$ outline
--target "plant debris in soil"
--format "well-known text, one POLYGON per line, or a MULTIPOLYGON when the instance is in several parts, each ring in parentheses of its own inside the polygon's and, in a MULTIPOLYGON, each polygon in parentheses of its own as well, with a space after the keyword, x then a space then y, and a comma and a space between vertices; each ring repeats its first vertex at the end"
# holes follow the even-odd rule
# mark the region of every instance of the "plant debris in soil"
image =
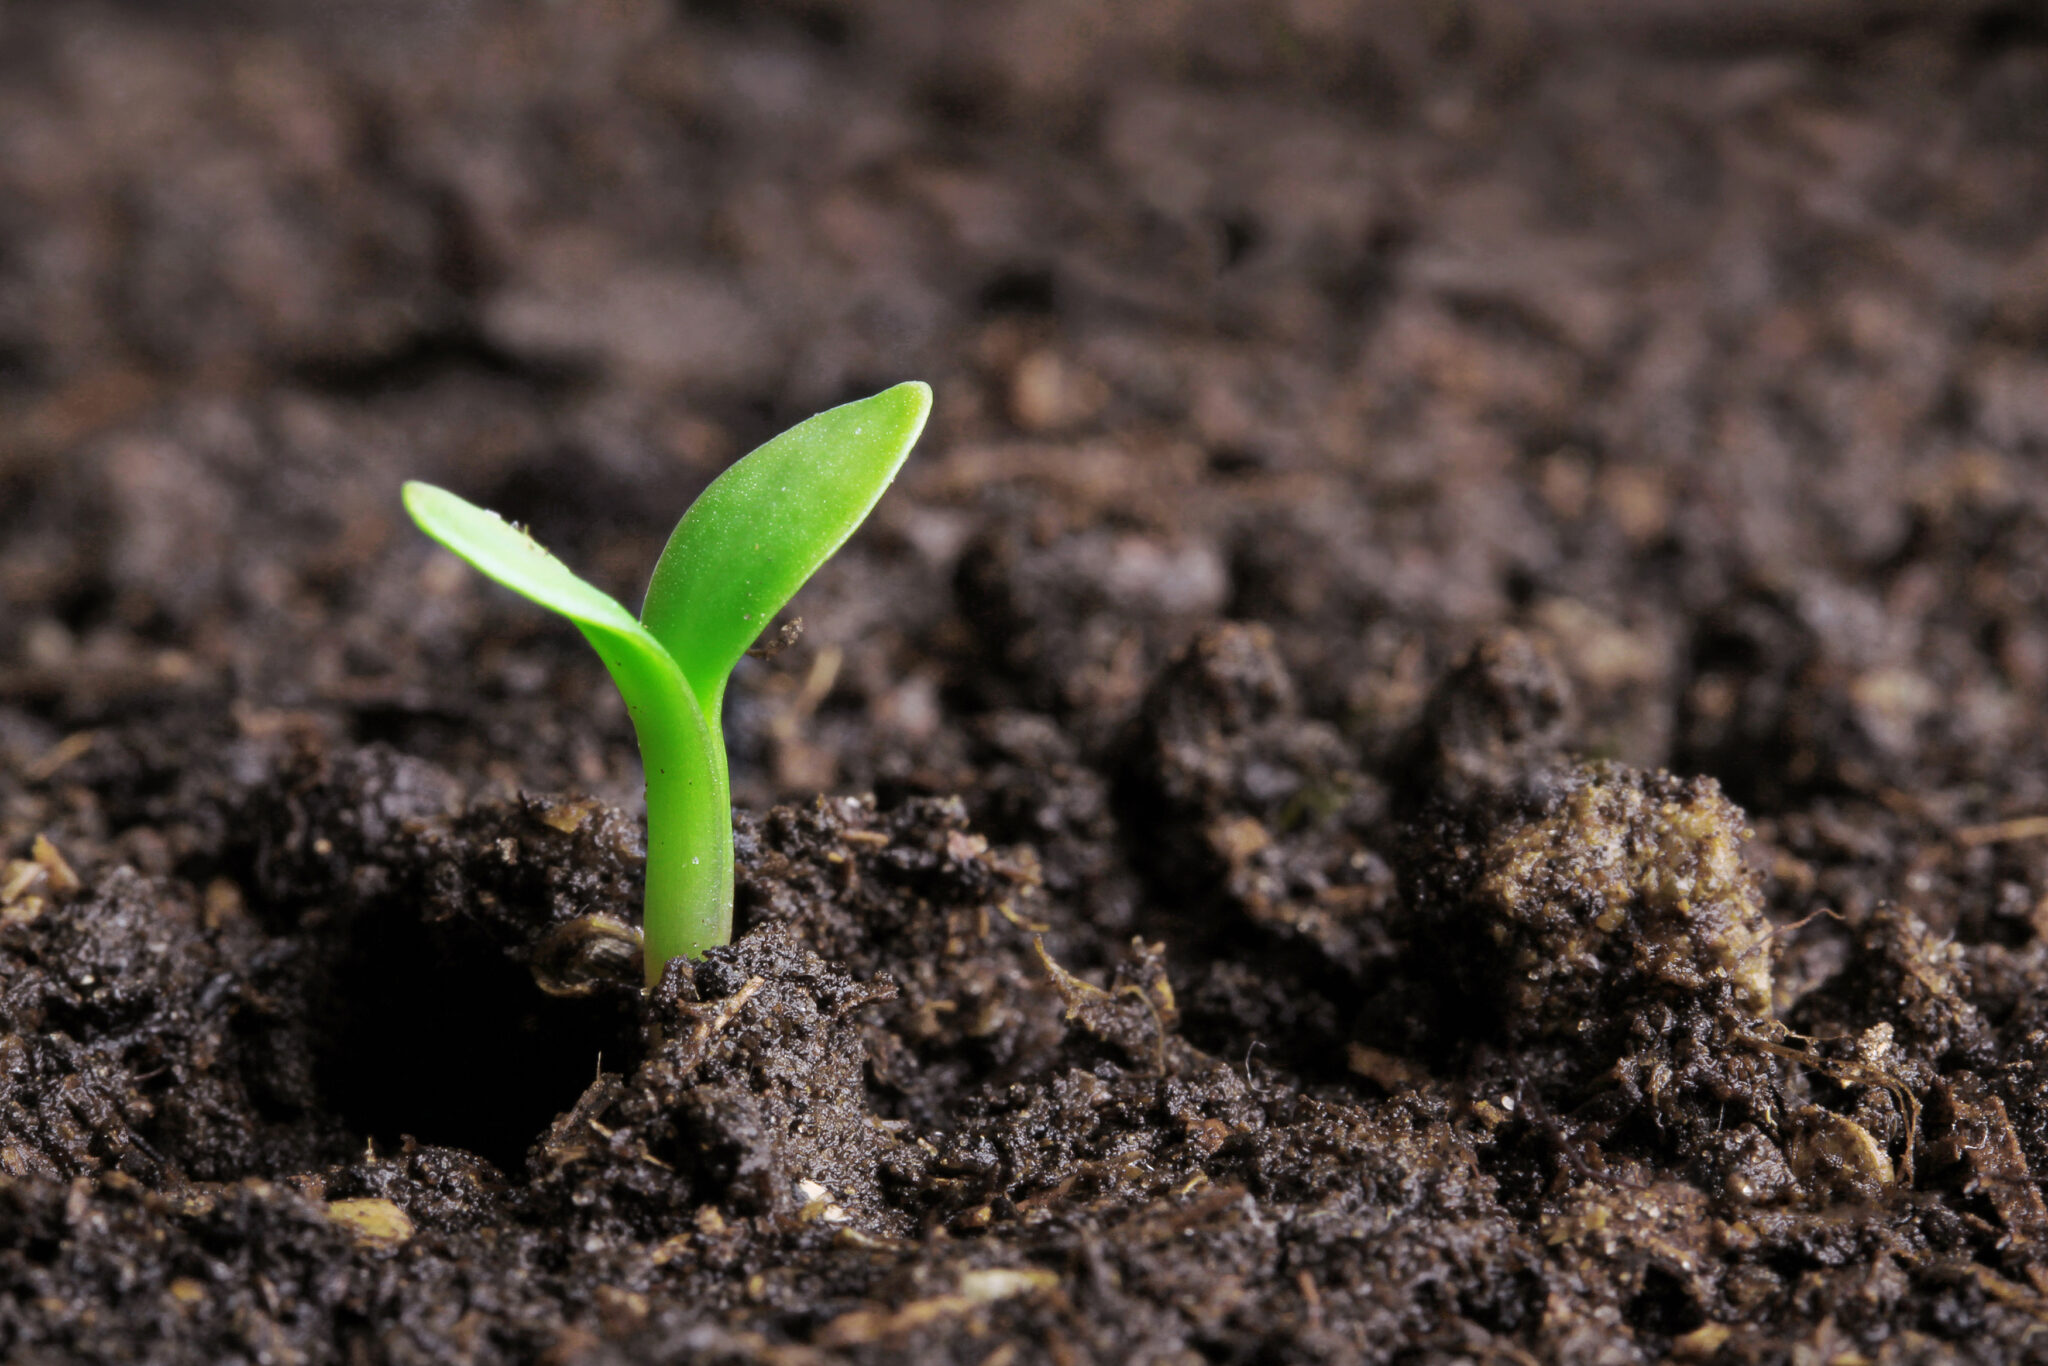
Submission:
POLYGON ((270 0, 160 8, 95 3, 0 9, 0 1356, 11 1362, 1362 1362, 1879 1362, 2048 1360, 2048 196, 2048 26, 2014 4, 1123 5, 855 3, 370 6, 374 22, 270 0), (627 600, 679 508, 735 455, 804 414, 908 376, 935 384, 933 427, 891 496, 733 685, 739 938, 641 989, 637 922, 644 844, 630 726, 580 642, 407 534, 396 487, 421 476, 499 508, 627 600))

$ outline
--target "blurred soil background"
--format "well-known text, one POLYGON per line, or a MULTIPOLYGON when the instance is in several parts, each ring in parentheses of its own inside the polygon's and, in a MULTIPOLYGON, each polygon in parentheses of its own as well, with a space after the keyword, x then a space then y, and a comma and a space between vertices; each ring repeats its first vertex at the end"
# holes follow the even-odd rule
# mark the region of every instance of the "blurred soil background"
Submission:
POLYGON ((2031 3, 928 1, 0 3, 0 1052, 0 1347, 11 1361, 1749 1361, 2048 1360, 2048 94, 2048 16, 2031 3), (741 668, 728 709, 742 852, 741 944, 645 1002, 606 955, 636 914, 638 764, 623 709, 576 634, 433 551, 398 508, 400 480, 427 478, 503 512, 628 604, 693 493, 743 451, 807 414, 912 377, 937 390, 924 442, 869 524, 798 599, 799 643, 741 668))

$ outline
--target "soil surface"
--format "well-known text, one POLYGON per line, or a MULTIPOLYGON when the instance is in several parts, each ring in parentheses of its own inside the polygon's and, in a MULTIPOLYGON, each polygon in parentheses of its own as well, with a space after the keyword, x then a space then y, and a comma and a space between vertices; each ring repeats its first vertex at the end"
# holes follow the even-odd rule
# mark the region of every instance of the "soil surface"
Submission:
POLYGON ((1245 1362, 2048 1362, 2048 26, 2030 3, 1290 3, 869 0, 79 4, 0 4, 0 1356, 14 1363, 1245 1362), (643 836, 631 728, 599 664, 561 621, 482 582, 403 521, 397 484, 421 476, 504 512, 629 604, 693 492, 749 446, 816 409, 916 376, 939 395, 925 441, 870 523, 797 601, 798 643, 741 667, 728 708, 739 825, 739 940, 642 991, 634 949, 643 836))

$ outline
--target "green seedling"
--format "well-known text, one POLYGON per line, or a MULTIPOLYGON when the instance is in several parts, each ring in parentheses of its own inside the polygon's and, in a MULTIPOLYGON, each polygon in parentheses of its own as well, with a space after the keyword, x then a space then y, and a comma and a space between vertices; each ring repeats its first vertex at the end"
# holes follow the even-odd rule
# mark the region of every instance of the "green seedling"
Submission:
POLYGON ((730 939, 733 901, 733 846, 728 767, 722 732, 722 702, 732 669, 772 618, 866 518, 898 471, 927 421, 930 387, 914 381, 817 415, 753 450, 713 481, 683 515, 654 568, 638 621, 618 601, 576 576, 523 530, 443 489, 413 481, 403 486, 404 505, 423 531, 490 578, 571 619, 597 651, 624 698, 638 738, 645 775, 648 825, 644 927, 645 965, 651 987, 674 956, 696 957, 730 939))

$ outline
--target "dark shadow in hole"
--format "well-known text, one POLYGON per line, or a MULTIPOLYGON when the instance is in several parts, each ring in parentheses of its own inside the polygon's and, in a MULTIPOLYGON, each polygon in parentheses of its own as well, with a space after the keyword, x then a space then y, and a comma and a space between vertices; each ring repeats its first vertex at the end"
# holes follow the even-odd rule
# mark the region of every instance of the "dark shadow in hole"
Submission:
POLYGON ((1052 271, 1040 268, 1019 266, 1000 272, 986 282, 979 292, 977 303, 982 312, 994 314, 1048 314, 1057 311, 1058 302, 1056 281, 1052 271))
POLYGON ((849 47, 857 37, 856 18, 838 5, 789 0, 678 0, 677 9, 682 13, 739 32, 762 32, 782 28, 792 29, 826 49, 839 50, 849 47))
POLYGON ((1994 5, 1976 14, 1970 22, 1970 40, 1979 53, 1993 54, 2023 46, 2048 44, 2048 14, 2032 3, 2014 3, 2007 5, 1994 5))
POLYGON ((325 1105, 349 1127, 389 1151, 408 1134, 422 1143, 464 1149, 515 1175, 530 1147, 592 1081, 601 1060, 608 1071, 630 1070, 640 1049, 632 993, 625 990, 584 998, 556 998, 539 991, 529 971, 471 929, 423 924, 403 907, 368 911, 337 932, 344 936, 325 982, 314 988, 315 1076, 325 1105))
POLYGON ((1651 1267, 1644 1272, 1641 1290, 1630 1300, 1625 1311, 1628 1322, 1640 1332, 1673 1337, 1693 1331, 1705 1322, 1702 1312, 1683 1281, 1661 1267, 1651 1267))
POLYGON ((544 363, 507 351, 478 334, 460 330, 418 333, 385 352, 362 355, 306 358, 293 366, 295 380, 321 393, 340 398, 368 398, 390 393, 415 391, 448 374, 471 372, 524 382, 545 391, 562 392, 585 377, 576 366, 544 363))
POLYGON ((1221 245, 1221 265, 1227 269, 1243 262, 1264 241, 1265 233, 1257 219, 1249 213, 1233 213, 1222 216, 1218 223, 1221 245))

